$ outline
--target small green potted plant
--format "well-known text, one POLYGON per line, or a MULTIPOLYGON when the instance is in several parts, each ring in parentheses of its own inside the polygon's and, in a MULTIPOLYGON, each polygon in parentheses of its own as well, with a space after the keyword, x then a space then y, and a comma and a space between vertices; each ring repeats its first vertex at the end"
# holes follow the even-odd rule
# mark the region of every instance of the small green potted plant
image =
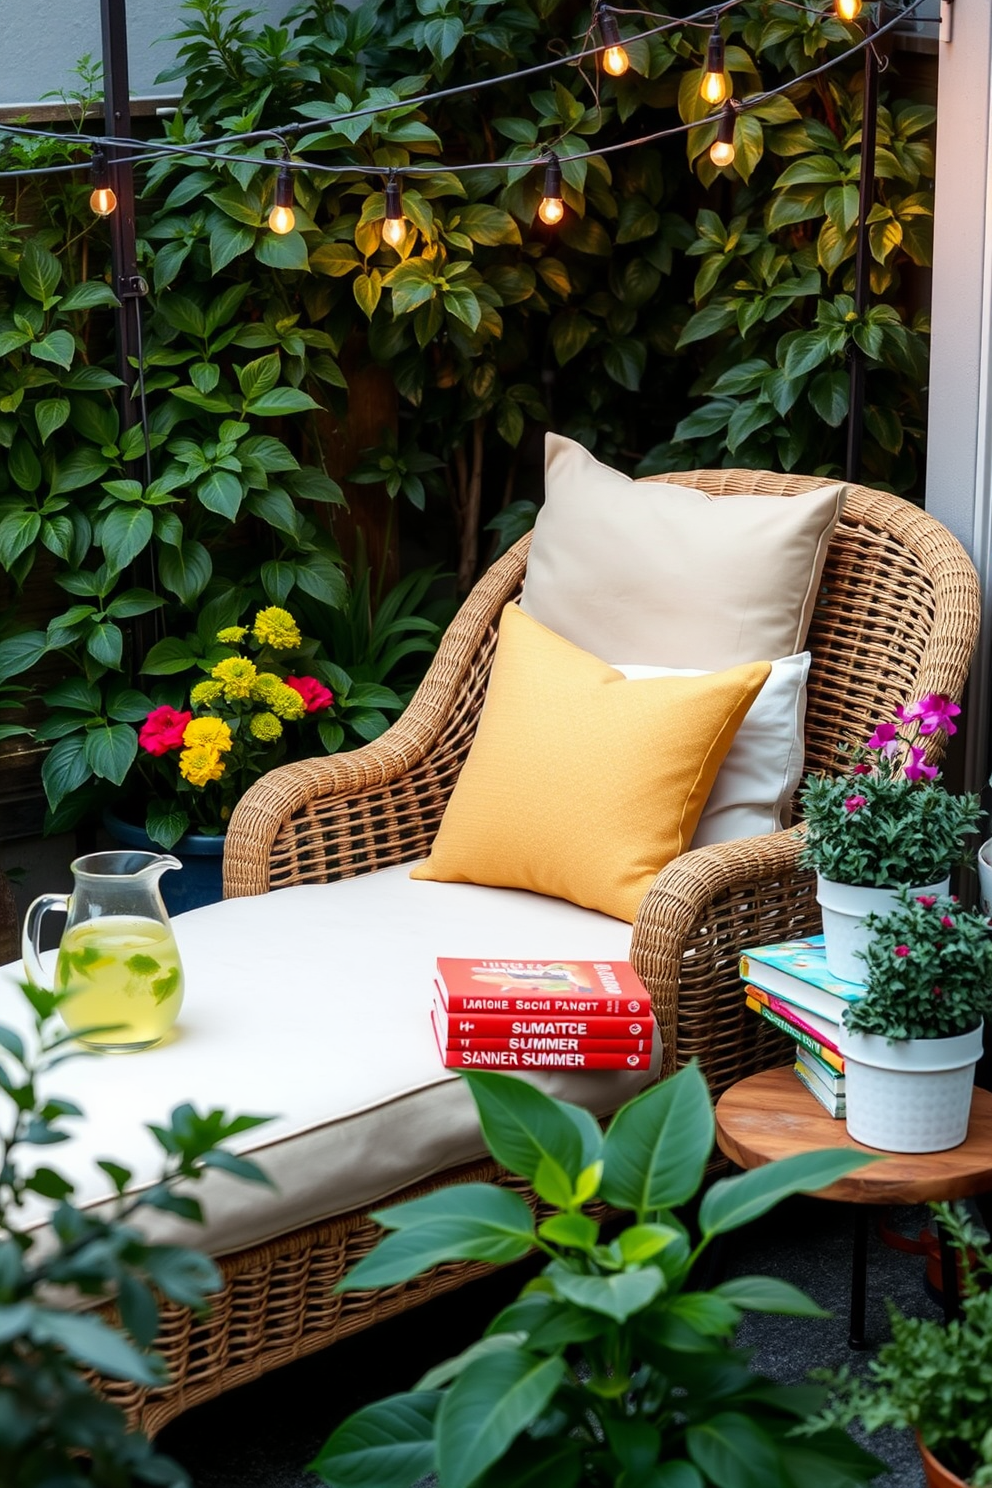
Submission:
POLYGON ((863 1377, 854 1376, 848 1368, 819 1377, 833 1389, 827 1409, 805 1429, 815 1434, 823 1425, 834 1429, 860 1422, 869 1433, 884 1427, 915 1430, 929 1488, 992 1488, 992 1258, 987 1241, 951 1205, 937 1205, 938 1214, 962 1257, 963 1286, 960 1316, 946 1325, 935 1320, 905 1317, 891 1302, 888 1307, 892 1337, 869 1363, 863 1377))
POLYGON ((979 912, 965 910, 953 895, 919 895, 900 889, 891 913, 868 918, 871 938, 863 955, 866 995, 846 1006, 837 1044, 845 1061, 848 1132, 861 1144, 891 1151, 916 1152, 939 1151, 959 1145, 967 1134, 975 1065, 982 1053, 983 1020, 992 1006, 992 940, 987 919, 979 912))
POLYGON ((341 1282, 339 1290, 391 1286, 447 1261, 470 1259, 506 1263, 537 1249, 547 1258, 543 1270, 465 1352, 430 1371, 413 1390, 361 1409, 337 1428, 310 1467, 330 1488, 409 1488, 430 1472, 447 1488, 755 1488, 805 1488, 814 1483, 840 1488, 871 1481, 883 1468, 839 1430, 826 1429, 812 1448, 795 1429, 825 1402, 826 1392, 775 1383, 751 1370, 747 1353, 733 1348, 733 1334, 745 1310, 784 1313, 808 1320, 826 1315, 812 1300, 787 1283, 761 1276, 737 1277, 705 1289, 698 1264, 710 1242, 761 1215, 790 1193, 814 1191, 873 1158, 869 1154, 829 1149, 797 1156, 712 1184, 700 1199, 693 1233, 677 1211, 692 1203, 701 1187, 713 1144, 714 1118, 705 1081, 694 1064, 623 1105, 604 1132, 587 1110, 551 1098, 521 1079, 489 1071, 462 1071, 476 1103, 485 1142, 502 1166, 526 1179, 544 1203, 537 1222, 524 1197, 506 1187, 476 1182, 447 1187, 374 1215, 389 1233, 341 1282), (626 1212, 625 1222, 602 1228, 602 1203, 626 1212))
POLYGON ((926 739, 937 734, 954 735, 959 707, 945 695, 930 694, 904 707, 897 707, 895 719, 878 724, 869 739, 851 750, 849 767, 840 775, 814 774, 805 778, 800 795, 806 835, 800 862, 816 871, 828 966, 835 975, 856 983, 863 979, 859 955, 867 943, 866 915, 884 913, 894 905, 893 891, 906 886, 921 894, 947 893, 951 867, 965 860, 967 837, 977 829, 982 812, 977 794, 952 795, 944 788, 938 768, 926 762, 926 739))

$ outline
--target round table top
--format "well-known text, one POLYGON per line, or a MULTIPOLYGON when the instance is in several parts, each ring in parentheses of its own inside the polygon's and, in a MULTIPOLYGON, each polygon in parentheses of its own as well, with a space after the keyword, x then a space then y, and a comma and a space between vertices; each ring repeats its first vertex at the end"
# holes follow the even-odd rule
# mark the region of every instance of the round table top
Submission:
MULTIPOLYGON (((717 1141, 721 1151, 742 1169, 752 1169, 774 1160, 825 1147, 844 1147, 861 1152, 875 1151, 850 1138, 843 1120, 833 1118, 802 1085, 789 1065, 746 1077, 724 1093, 716 1104, 717 1141)), ((965 1198, 992 1190, 992 1093, 975 1088, 967 1139, 956 1148, 934 1153, 890 1154, 817 1192, 816 1197, 877 1204, 909 1204, 965 1198)))

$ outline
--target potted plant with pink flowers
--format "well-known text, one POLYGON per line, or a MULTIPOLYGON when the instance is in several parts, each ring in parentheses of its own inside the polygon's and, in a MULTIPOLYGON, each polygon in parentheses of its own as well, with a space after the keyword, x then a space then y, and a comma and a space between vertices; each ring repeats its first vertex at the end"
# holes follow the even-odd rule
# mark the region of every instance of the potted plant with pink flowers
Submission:
POLYGON ((895 718, 879 723, 868 740, 852 748, 848 768, 839 775, 807 775, 800 793, 806 829, 802 863, 816 870, 828 965, 835 975, 855 983, 864 981, 863 953, 870 936, 864 922, 867 914, 885 914, 895 907, 895 891, 906 886, 922 896, 947 893, 951 866, 966 859, 966 841, 977 828, 982 812, 977 794, 952 795, 944 788, 938 767, 928 762, 926 739, 938 734, 954 735, 960 707, 944 695, 930 694, 895 710, 895 718))
MULTIPOLYGON (((172 850, 192 869, 161 888, 170 910, 177 911, 221 897, 220 869, 227 823, 243 792, 264 773, 283 762, 336 751, 348 742, 361 743, 370 705, 400 708, 400 698, 380 686, 370 698, 367 684, 355 683, 342 671, 317 655, 317 643, 305 640, 293 615, 279 606, 260 608, 250 624, 223 626, 196 653, 182 654, 171 639, 152 650, 143 670, 161 674, 196 667, 201 679, 172 690, 174 702, 159 701, 137 725, 137 748, 122 814, 106 812, 103 819, 111 835, 126 846, 172 850)), ((380 712, 374 721, 385 727, 387 719, 380 712)))

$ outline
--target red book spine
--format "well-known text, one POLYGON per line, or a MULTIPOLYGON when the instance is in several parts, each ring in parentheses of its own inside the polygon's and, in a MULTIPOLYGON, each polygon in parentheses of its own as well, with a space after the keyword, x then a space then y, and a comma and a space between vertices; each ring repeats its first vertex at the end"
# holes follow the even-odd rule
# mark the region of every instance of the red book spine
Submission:
POLYGON ((445 1067, 479 1067, 503 1069, 570 1068, 585 1069, 616 1069, 645 1070, 650 1067, 650 1055, 646 1053, 615 1054, 605 1053, 499 1050, 457 1050, 447 1049, 442 1052, 445 1067))
POLYGON ((534 1037, 502 1038, 458 1038, 449 1033, 445 1043, 448 1050, 549 1050, 561 1052, 582 1052, 624 1055, 631 1053, 645 1053, 649 1055, 651 1051, 651 1039, 615 1039, 534 1037))
POLYGON ((499 1038, 533 1035, 606 1038, 611 1039, 652 1039, 654 1025, 652 1018, 606 1017, 590 1017, 561 1014, 518 1015, 501 1013, 493 1014, 445 1014, 443 1005, 436 1004, 439 1021, 446 1026, 450 1037, 499 1038))
POLYGON ((530 993, 450 993, 441 980, 436 980, 435 985, 440 1002, 448 1014, 497 1015, 506 1017, 526 1015, 551 1019, 583 1017, 617 1017, 643 1020, 651 1016, 650 998, 587 997, 530 993))

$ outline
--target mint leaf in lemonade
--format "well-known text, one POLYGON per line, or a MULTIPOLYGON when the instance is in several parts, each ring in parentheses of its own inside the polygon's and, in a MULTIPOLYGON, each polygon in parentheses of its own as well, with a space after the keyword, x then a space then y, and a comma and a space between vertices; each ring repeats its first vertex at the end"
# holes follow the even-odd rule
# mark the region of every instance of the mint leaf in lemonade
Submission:
POLYGON ((157 1043, 174 1023, 181 1007, 184 986, 183 975, 174 935, 168 925, 152 919, 126 915, 101 917, 74 925, 64 933, 58 956, 54 989, 66 995, 59 1011, 68 1029, 92 1047, 112 1051, 138 1050, 157 1043))

